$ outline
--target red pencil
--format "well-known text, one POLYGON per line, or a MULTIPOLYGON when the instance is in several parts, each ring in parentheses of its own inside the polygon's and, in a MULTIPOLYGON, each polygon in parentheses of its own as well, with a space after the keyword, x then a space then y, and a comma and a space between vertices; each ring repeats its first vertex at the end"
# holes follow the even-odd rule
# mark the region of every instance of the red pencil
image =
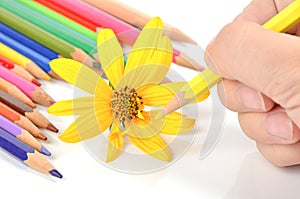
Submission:
POLYGON ((0 55, 0 65, 10 70, 14 73, 27 80, 28 81, 33 83, 38 86, 41 86, 41 83, 37 80, 26 70, 22 67, 16 64, 10 60, 0 55))

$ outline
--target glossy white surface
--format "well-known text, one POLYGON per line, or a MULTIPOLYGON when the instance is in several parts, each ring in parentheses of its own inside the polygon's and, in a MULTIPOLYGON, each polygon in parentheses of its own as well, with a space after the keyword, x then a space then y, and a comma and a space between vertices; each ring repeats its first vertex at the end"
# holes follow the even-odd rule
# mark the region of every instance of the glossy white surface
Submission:
MULTIPOLYGON (((295 167, 280 169, 271 165, 258 153, 254 142, 249 139, 242 133, 237 120, 237 115, 227 110, 222 132, 220 139, 212 153, 203 160, 199 160, 199 154, 211 121, 211 110, 213 105, 210 99, 199 105, 199 131, 190 149, 177 161, 170 166, 157 172, 138 175, 120 173, 101 164, 92 157, 81 143, 75 144, 62 143, 55 134, 45 131, 50 140, 44 145, 54 154, 49 159, 64 176, 62 180, 51 178, 32 170, 10 157, 5 152, 0 152, 0 162, 1 166, 0 173, 1 198, 46 198, 174 198, 235 199, 270 198, 274 199, 287 198, 299 198, 300 176, 300 167, 295 167)), ((154 0, 150 1, 125 0, 121 1, 133 6, 154 16, 158 15, 166 22, 176 26, 188 34, 204 48, 218 31, 240 13, 251 0, 230 0, 224 1, 220 0, 200 1, 189 0, 181 1, 172 1, 154 0)), ((51 82, 43 82, 43 88, 57 100, 70 99, 73 94, 73 87, 65 83, 55 81, 51 82)), ((73 119, 72 117, 54 117, 47 114, 45 108, 39 106, 39 109, 63 131, 73 119)), ((185 70, 184 76, 191 76, 193 72, 185 70)))

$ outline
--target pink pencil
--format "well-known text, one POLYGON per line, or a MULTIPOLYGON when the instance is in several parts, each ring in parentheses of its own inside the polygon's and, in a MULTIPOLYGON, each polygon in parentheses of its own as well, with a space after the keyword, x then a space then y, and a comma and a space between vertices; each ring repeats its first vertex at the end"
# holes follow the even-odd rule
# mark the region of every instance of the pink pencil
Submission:
POLYGON ((49 106, 53 104, 55 102, 44 90, 32 83, 27 81, 24 79, 13 73, 9 70, 7 68, 1 67, 0 68, 0 77, 13 84, 16 86, 31 99, 35 102, 45 106, 49 106))
MULTIPOLYGON (((81 1, 75 0, 48 0, 51 2, 62 8, 79 16, 84 19, 93 23, 102 28, 108 28, 112 29, 121 41, 129 45, 133 45, 136 40, 138 35, 139 35, 140 31, 139 29, 113 16, 94 7, 88 4, 81 1)), ((195 69, 195 62, 192 60, 186 60, 187 57, 182 55, 180 51, 173 49, 173 63, 183 66, 188 68, 195 69)))

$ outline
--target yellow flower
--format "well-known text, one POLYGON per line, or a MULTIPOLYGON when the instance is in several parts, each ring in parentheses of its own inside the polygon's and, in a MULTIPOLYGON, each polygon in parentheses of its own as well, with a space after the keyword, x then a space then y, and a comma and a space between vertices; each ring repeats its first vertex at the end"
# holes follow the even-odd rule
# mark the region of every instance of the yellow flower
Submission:
MULTIPOLYGON (((81 63, 68 59, 63 58, 54 60, 50 62, 52 68, 57 74, 70 83, 93 95, 79 98, 71 100, 58 102, 49 108, 48 112, 55 115, 80 115, 64 132, 59 138, 64 141, 72 143, 87 139, 100 134, 110 127, 110 133, 108 137, 108 147, 106 160, 109 162, 117 158, 121 153, 124 145, 123 136, 127 136, 134 145, 144 152, 158 159, 166 161, 170 161, 172 158, 171 152, 167 145, 159 135, 160 133, 174 135, 189 131, 194 125, 194 120, 176 112, 172 113, 161 119, 155 120, 155 116, 160 113, 160 110, 149 110, 149 107, 166 105, 178 90, 183 86, 184 82, 176 82, 160 84, 168 71, 172 61, 172 46, 170 40, 166 37, 162 35, 162 21, 158 18, 151 19, 141 32, 134 45, 130 53, 125 68, 124 65, 124 58, 122 49, 114 33, 109 29, 104 29, 100 32, 97 40, 99 59, 106 75, 109 81, 109 84, 91 69, 81 63)), ((199 101, 203 100, 209 95, 209 91, 197 100, 199 101)))

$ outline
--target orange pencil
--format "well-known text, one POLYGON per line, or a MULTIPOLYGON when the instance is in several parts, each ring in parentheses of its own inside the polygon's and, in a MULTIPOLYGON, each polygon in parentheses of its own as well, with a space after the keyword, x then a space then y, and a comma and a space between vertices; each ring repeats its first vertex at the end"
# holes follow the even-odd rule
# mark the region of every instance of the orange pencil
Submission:
POLYGON ((35 103, 34 103, 18 88, 14 85, 0 77, 0 89, 9 94, 12 96, 13 96, 22 101, 33 108, 37 107, 36 106, 35 103))
POLYGON ((1 102, 0 103, 0 115, 1 115, 13 122, 19 126, 26 130, 35 137, 43 140, 47 140, 47 138, 32 122, 27 118, 23 116, 19 113, 9 107, 1 102))

